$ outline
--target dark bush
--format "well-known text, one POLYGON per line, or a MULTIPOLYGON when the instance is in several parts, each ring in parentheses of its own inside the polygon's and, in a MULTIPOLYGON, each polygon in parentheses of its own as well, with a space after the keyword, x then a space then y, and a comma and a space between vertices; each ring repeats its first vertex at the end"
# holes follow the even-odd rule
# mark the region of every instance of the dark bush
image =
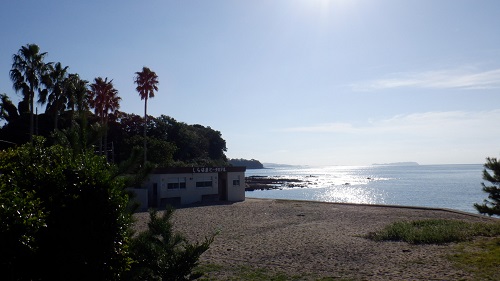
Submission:
POLYGON ((33 145, 26 144, 18 148, 0 152, 0 202, 10 202, 10 205, 2 204, 0 210, 2 251, 0 269, 0 280, 110 280, 119 279, 122 273, 128 268, 130 260, 127 248, 129 233, 130 215, 127 211, 128 198, 123 188, 123 182, 117 175, 114 167, 107 164, 103 158, 90 153, 74 155, 71 149, 60 146, 45 147, 43 140, 37 139, 33 145))

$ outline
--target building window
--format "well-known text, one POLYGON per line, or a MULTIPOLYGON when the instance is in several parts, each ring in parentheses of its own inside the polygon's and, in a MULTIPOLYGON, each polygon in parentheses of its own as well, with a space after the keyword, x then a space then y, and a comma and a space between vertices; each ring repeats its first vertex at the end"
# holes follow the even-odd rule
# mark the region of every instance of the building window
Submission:
POLYGON ((186 178, 184 177, 179 177, 175 178, 168 178, 167 189, 186 189, 186 178))
POLYGON ((233 181, 233 186, 240 186, 240 176, 238 176, 236 180, 235 178, 233 181))
POLYGON ((199 188, 206 188, 211 187, 213 186, 213 182, 212 177, 202 177, 204 178, 200 178, 196 179, 196 187, 199 188))

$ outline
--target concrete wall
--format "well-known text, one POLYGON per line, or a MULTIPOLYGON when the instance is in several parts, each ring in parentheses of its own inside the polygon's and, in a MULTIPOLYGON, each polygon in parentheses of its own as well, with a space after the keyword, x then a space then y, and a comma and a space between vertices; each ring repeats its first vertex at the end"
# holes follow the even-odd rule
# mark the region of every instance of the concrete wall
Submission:
POLYGON ((239 201, 244 201, 245 199, 245 173, 243 172, 228 172, 228 201, 236 202, 239 201))

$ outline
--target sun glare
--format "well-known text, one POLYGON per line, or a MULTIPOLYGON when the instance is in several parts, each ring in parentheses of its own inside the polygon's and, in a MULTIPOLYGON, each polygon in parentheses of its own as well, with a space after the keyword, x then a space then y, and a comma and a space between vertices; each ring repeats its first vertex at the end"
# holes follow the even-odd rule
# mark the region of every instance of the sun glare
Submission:
POLYGON ((302 1, 307 5, 312 8, 319 9, 349 9, 356 5, 357 1, 353 0, 304 0, 306 1, 302 1))
POLYGON ((312 5, 317 7, 321 9, 328 9, 333 1, 331 0, 314 0, 310 1, 307 1, 312 5))
POLYGON ((349 18, 352 11, 356 8, 357 4, 357 0, 301 0, 300 3, 300 9, 304 12, 310 14, 315 17, 318 17, 323 20, 330 20, 334 19, 335 21, 340 20, 340 21, 345 20, 346 17, 349 18))

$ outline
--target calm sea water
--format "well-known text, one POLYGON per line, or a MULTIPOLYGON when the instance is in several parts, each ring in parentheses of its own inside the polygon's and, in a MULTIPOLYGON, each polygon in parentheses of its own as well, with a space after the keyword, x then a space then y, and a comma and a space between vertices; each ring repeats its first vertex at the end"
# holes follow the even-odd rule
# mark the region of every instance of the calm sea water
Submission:
POLYGON ((477 213, 473 206, 474 203, 481 203, 488 195, 481 190, 483 165, 479 164, 471 164, 469 165, 424 165, 406 166, 384 165, 361 166, 295 167, 278 167, 265 169, 247 170, 246 176, 263 176, 299 179, 304 181, 305 187, 283 187, 279 190, 247 191, 245 196, 257 198, 290 199, 353 203, 379 204, 432 207, 453 209, 473 213, 477 213))

